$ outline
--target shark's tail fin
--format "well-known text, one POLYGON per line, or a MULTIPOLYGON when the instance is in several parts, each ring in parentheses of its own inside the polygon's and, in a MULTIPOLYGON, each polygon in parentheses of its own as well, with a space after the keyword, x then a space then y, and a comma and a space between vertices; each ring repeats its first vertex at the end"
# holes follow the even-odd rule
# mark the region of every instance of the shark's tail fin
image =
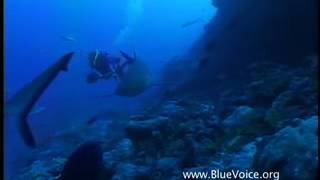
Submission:
POLYGON ((36 147, 36 143, 33 135, 29 125, 26 118, 23 118, 19 119, 19 130, 21 134, 23 139, 28 146, 33 148, 36 147))

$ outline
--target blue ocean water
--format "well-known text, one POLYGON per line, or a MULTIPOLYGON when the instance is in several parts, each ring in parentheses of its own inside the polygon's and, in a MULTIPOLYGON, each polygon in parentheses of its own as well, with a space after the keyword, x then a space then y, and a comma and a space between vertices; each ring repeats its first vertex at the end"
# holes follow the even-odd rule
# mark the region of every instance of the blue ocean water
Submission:
MULTIPOLYGON (((24 85, 29 82, 64 54, 71 51, 76 52, 67 73, 61 73, 39 100, 35 106, 43 110, 39 113, 30 116, 29 120, 37 140, 42 142, 55 133, 68 129, 87 120, 96 113, 104 109, 114 109, 130 113, 137 111, 142 105, 157 99, 157 88, 152 88, 142 95, 134 98, 118 97, 101 98, 101 96, 112 93, 116 85, 112 82, 100 82, 92 85, 85 82, 86 76, 89 71, 88 60, 88 53, 97 49, 103 50, 119 56, 119 50, 123 50, 131 54, 135 51, 150 67, 153 77, 157 79, 165 63, 174 57, 182 55, 201 35, 205 26, 215 13, 215 9, 211 6, 209 0, 190 0, 186 1, 180 0, 173 1, 167 0, 150 1, 144 0, 130 0, 104 1, 98 0, 42 1, 38 0, 28 1, 5 1, 5 85, 6 97, 9 98, 24 85), (181 28, 181 25, 195 19, 202 19, 188 28, 181 28), (70 37, 74 40, 66 40, 70 37)), ((16 142, 14 132, 6 134, 9 142, 16 142)), ((29 151, 24 149, 19 152, 10 155, 17 156, 29 151)), ((15 148, 22 147, 18 145, 20 142, 12 143, 15 148)))
POLYGON ((108 180, 137 180, 190 179, 201 176, 205 179, 213 179, 237 171, 239 176, 231 179, 241 179, 258 173, 259 179, 318 179, 318 60, 318 17, 317 0, 156 0, 62 0, 46 1, 6 0, 5 5, 5 123, 5 178, 11 180, 108 180))

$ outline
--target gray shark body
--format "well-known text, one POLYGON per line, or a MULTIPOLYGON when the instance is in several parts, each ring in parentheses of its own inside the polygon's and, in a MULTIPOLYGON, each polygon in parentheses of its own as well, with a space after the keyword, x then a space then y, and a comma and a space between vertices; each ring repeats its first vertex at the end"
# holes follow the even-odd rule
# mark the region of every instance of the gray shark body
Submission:
POLYGON ((27 118, 33 107, 40 97, 52 82, 56 78, 60 71, 66 71, 69 63, 74 53, 72 52, 67 54, 62 57, 54 64, 49 67, 29 83, 27 84, 7 101, 5 104, 5 109, 6 115, 11 116, 17 121, 18 128, 22 138, 25 143, 30 147, 35 147, 36 145, 35 140, 29 125, 27 121, 27 118))
POLYGON ((148 68, 144 61, 140 60, 134 53, 134 56, 132 57, 122 51, 120 51, 121 55, 126 59, 128 63, 127 63, 122 67, 121 68, 127 67, 127 70, 120 76, 120 80, 114 93, 116 95, 126 97, 133 97, 141 94, 147 90, 151 85, 152 81, 151 80, 151 73, 148 68))

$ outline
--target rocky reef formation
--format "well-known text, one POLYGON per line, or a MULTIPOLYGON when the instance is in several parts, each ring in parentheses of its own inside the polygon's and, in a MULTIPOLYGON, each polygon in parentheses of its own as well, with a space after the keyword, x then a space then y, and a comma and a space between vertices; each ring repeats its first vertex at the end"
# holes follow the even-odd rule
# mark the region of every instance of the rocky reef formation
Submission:
POLYGON ((174 59, 169 62, 164 78, 167 79, 177 78, 176 74, 183 75, 187 82, 178 87, 177 95, 187 91, 199 92, 209 94, 212 96, 220 96, 221 90, 226 88, 220 87, 221 81, 224 86, 234 86, 247 83, 248 74, 245 69, 253 63, 262 61, 279 63, 292 66, 297 66, 304 65, 303 57, 316 54, 318 47, 318 17, 317 0, 301 1, 303 0, 284 0, 280 1, 274 0, 212 0, 212 4, 218 8, 216 15, 206 27, 204 35, 195 43, 192 49, 185 58, 179 59, 174 59), (226 80, 232 83, 233 84, 227 84, 226 80), (171 74, 175 74, 174 78, 171 74))
MULTIPOLYGON (((225 90, 224 95, 214 101, 202 96, 168 97, 154 107, 148 107, 143 111, 131 116, 124 122, 123 133, 115 133, 111 137, 106 135, 110 122, 102 120, 94 123, 91 131, 79 130, 68 135, 69 142, 65 147, 75 147, 81 142, 99 139, 103 146, 103 160, 106 173, 103 179, 154 179, 183 179, 182 172, 209 172, 215 169, 222 171, 235 170, 265 172, 280 172, 280 179, 315 179, 318 168, 318 142, 317 89, 317 65, 314 64, 317 57, 307 57, 304 61, 310 61, 308 66, 291 68, 275 62, 252 63, 247 73, 253 74, 251 81, 239 91, 225 90)), ((71 151, 67 154, 64 148, 55 148, 51 146, 50 152, 45 148, 39 151, 30 166, 23 170, 22 179, 54 179, 59 177, 63 166, 71 151)))
POLYGON ((312 116, 312 117, 303 121, 299 126, 295 127, 288 127, 284 128, 275 134, 270 142, 266 144, 259 154, 258 152, 254 167, 258 170, 266 169, 271 170, 280 170, 283 177, 290 179, 316 179, 317 170, 318 154, 318 142, 316 134, 318 134, 318 119, 316 116, 312 116))
POLYGON ((232 170, 279 172, 280 179, 316 179, 318 170, 318 57, 316 53, 317 45, 317 0, 214 0, 212 4, 218 7, 217 16, 207 25, 205 34, 194 46, 188 59, 180 59, 170 62, 165 74, 167 79, 187 80, 185 82, 166 92, 160 103, 122 121, 121 128, 110 128, 110 122, 102 120, 93 124, 90 131, 84 129, 61 135, 64 143, 59 142, 38 150, 28 167, 22 170, 20 175, 21 179, 58 179, 68 155, 78 144, 92 139, 101 141, 103 149, 103 160, 106 173, 103 179, 126 179, 130 180, 141 179, 161 180, 166 179, 183 179, 182 172, 209 172, 215 169, 222 171, 232 170))

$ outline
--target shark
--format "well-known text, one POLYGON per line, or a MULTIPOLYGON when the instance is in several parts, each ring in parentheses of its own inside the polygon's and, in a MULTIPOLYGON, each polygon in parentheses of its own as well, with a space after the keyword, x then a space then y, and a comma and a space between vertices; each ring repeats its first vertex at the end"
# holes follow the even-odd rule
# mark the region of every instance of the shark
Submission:
MULTIPOLYGON (((152 78, 151 73, 148 67, 145 63, 145 62, 137 58, 136 54, 135 53, 133 57, 122 51, 120 51, 121 55, 126 59, 128 63, 126 65, 127 70, 122 74, 121 73, 119 83, 114 93, 114 94, 120 96, 131 97, 136 96, 142 93, 150 87, 152 86, 152 78)), ((124 66, 120 68, 124 68, 124 66)))
POLYGON ((29 124, 27 120, 30 113, 31 113, 34 106, 41 96, 61 71, 68 71, 68 65, 74 54, 74 52, 70 52, 61 57, 57 62, 50 66, 40 74, 31 81, 21 88, 18 92, 8 99, 5 103, 5 115, 10 117, 17 121, 18 131, 26 145, 32 148, 36 148, 36 142, 32 132, 29 124))
POLYGON ((115 95, 122 97, 135 97, 144 93, 145 91, 154 86, 174 85, 178 82, 155 82, 153 78, 152 79, 152 74, 150 70, 145 61, 141 60, 136 54, 135 52, 133 56, 128 54, 123 51, 120 51, 121 56, 127 61, 122 64, 113 72, 117 77, 117 84, 115 90, 110 94, 104 95, 101 97, 110 97, 115 95))

